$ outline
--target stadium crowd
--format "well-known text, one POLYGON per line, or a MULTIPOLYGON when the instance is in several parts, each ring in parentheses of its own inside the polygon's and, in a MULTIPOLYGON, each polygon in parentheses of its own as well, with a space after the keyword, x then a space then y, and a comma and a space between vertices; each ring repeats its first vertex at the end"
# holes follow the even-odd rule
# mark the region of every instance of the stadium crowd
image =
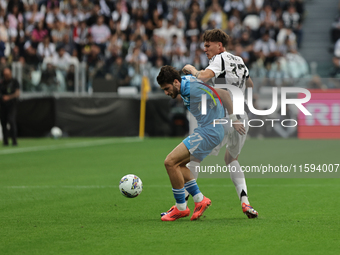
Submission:
POLYGON ((156 77, 162 65, 169 64, 180 70, 187 63, 193 64, 198 70, 207 66, 208 60, 203 51, 201 36, 206 29, 220 28, 227 32, 231 39, 227 50, 242 57, 251 71, 252 77, 266 78, 266 85, 275 86, 289 85, 289 78, 301 78, 308 73, 308 65, 298 52, 302 44, 303 28, 304 4, 302 0, 167 0, 115 0, 69 0, 65 1, 51 0, 0 0, 0 71, 13 62, 21 62, 24 67, 23 78, 25 91, 48 90, 61 90, 74 91, 76 66, 80 63, 86 63, 86 90, 91 91, 96 77, 104 77, 116 87, 123 86, 140 86, 143 74, 149 76, 153 91, 158 89, 156 77))

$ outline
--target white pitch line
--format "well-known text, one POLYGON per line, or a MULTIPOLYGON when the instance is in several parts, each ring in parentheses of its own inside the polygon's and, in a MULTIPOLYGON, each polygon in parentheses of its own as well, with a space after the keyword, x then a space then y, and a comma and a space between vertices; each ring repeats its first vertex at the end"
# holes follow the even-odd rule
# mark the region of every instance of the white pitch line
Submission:
MULTIPOLYGON (((118 185, 60 185, 62 186, 54 185, 47 185, 45 186, 0 186, 0 189, 57 189, 61 188, 62 189, 99 189, 114 188, 118 188, 118 185)), ((338 186, 338 184, 328 184, 324 183, 326 184, 284 184, 280 185, 274 184, 259 184, 251 185, 251 187, 271 187, 275 186, 288 187, 317 187, 334 186, 338 186)), ((234 185, 232 184, 219 185, 209 184, 201 184, 200 187, 234 187, 234 185)), ((171 188, 171 186, 169 185, 146 185, 148 186, 144 186, 144 188, 171 188)))
POLYGON ((110 139, 100 140, 86 142, 68 143, 56 145, 36 146, 37 147, 16 148, 1 150, 0 151, 0 155, 13 154, 27 152, 43 151, 48 150, 54 150, 66 148, 91 147, 89 146, 92 146, 109 144, 120 143, 125 143, 138 142, 143 141, 138 138, 119 138, 114 140, 110 139))

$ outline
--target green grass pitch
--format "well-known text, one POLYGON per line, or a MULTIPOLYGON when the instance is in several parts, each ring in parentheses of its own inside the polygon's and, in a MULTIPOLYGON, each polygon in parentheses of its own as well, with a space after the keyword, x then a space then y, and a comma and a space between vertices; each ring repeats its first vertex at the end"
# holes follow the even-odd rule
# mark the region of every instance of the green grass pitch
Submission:
MULTIPOLYGON (((199 178, 198 183, 202 192, 212 200, 212 206, 207 210, 199 221, 191 222, 189 217, 172 222, 162 222, 159 214, 174 204, 170 183, 163 164, 164 157, 182 140, 166 138, 145 139, 143 142, 133 138, 71 138, 58 140, 48 139, 20 139, 18 148, 0 148, 0 255, 29 254, 171 254, 340 254, 340 223, 339 216, 340 178, 248 178, 247 183, 250 202, 259 213, 259 219, 249 220, 242 212, 233 184, 229 178, 199 178), (121 177, 130 173, 138 175, 143 181, 144 189, 139 197, 131 199, 123 197, 117 188, 121 177)), ((241 165, 277 164, 275 165, 339 163, 339 141, 280 139, 266 139, 264 140, 248 140, 239 159, 241 165)), ((191 198, 188 206, 193 210, 194 205, 191 198)), ((217 157, 223 159, 224 151, 217 157)))

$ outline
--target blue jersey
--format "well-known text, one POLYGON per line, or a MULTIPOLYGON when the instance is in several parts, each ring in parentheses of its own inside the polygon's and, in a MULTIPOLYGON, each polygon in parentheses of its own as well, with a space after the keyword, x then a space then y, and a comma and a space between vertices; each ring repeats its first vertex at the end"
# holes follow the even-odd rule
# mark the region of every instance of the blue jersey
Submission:
POLYGON ((202 82, 191 75, 182 76, 180 93, 186 107, 193 115, 196 118, 198 126, 204 127, 212 123, 215 119, 219 119, 225 117, 225 111, 223 106, 218 98, 214 98, 214 92, 207 86, 202 82), (202 101, 202 94, 206 94, 206 98, 207 100, 206 105, 207 110, 205 115, 202 115, 201 111, 202 101))

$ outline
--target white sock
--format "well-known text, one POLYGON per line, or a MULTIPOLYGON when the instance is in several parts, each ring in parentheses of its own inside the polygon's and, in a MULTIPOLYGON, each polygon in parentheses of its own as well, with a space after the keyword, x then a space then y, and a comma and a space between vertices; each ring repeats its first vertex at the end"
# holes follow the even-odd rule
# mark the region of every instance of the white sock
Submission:
MULTIPOLYGON (((191 174, 191 176, 190 177, 195 179, 196 180, 197 180, 199 171, 200 163, 201 162, 191 161, 185 165, 190 170, 191 174)), ((196 197, 196 200, 200 200, 199 201, 195 201, 195 199, 194 197, 194 202, 200 202, 203 200, 203 194, 201 197, 199 194, 195 194, 200 196, 196 197)), ((189 194, 190 195, 186 189, 185 190, 185 196, 186 198, 189 194)), ((188 202, 188 200, 186 200, 186 205, 188 202)), ((200 194, 202 194, 201 192, 200 194)))
POLYGON ((244 191, 247 195, 247 188, 245 179, 244 174, 241 170, 241 168, 239 163, 236 159, 229 164, 230 166, 230 176, 235 186, 237 194, 241 202, 241 206, 243 202, 244 203, 249 204, 248 197, 249 196, 241 196, 242 191, 244 191))
POLYGON ((176 203, 176 206, 178 210, 183 211, 187 208, 187 207, 186 203, 176 203))
POLYGON ((202 201, 204 197, 202 193, 201 192, 193 196, 194 203, 195 202, 198 203, 196 202, 201 202, 202 201))
POLYGON ((249 204, 248 197, 246 196, 242 196, 241 199, 241 205, 244 203, 249 204))

